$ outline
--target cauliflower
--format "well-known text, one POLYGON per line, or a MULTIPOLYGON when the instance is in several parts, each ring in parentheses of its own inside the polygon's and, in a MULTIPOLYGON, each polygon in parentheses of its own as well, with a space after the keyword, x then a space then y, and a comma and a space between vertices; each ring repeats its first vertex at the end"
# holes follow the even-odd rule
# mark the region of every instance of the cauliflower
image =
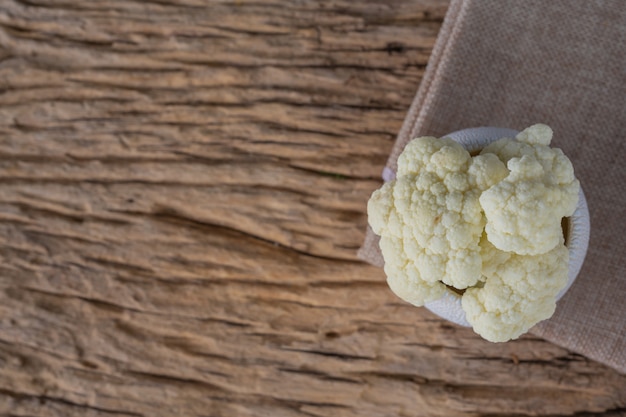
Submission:
POLYGON ((480 153, 488 155, 495 154, 506 164, 510 174, 502 181, 485 191, 479 198, 487 220, 486 231, 490 241, 499 249, 525 255, 535 255, 544 253, 555 247, 562 236, 560 219, 572 215, 578 202, 579 182, 574 176, 573 168, 569 160, 560 149, 553 149, 548 146, 552 138, 552 131, 547 125, 534 125, 517 135, 516 140, 504 138, 489 145, 480 153))
POLYGON ((567 282, 569 253, 562 242, 548 252, 537 255, 520 255, 499 250, 485 238, 481 242, 483 264, 484 286, 468 289, 461 299, 463 309, 466 313, 466 318, 476 332, 486 339, 493 342, 502 342, 519 337, 535 324, 552 316, 556 307, 556 295, 567 282))
POLYGON ((518 134, 516 139, 501 139, 484 148, 481 154, 473 157, 458 143, 448 138, 421 137, 410 142, 399 158, 396 179, 385 184, 373 193, 368 203, 369 223, 375 233, 381 236, 380 246, 384 259, 388 284, 396 295, 417 306, 442 297, 451 287, 464 292, 461 303, 468 321, 481 336, 492 341, 504 341, 517 337, 538 322, 551 316, 554 312, 556 295, 567 282, 568 256, 561 228, 561 219, 572 214, 577 204, 579 185, 570 162, 560 150, 549 148, 553 130, 544 125, 535 125, 518 134))
POLYGON ((479 243, 485 223, 479 201, 480 193, 506 176, 508 172, 502 162, 493 155, 485 155, 474 158, 459 144, 450 139, 438 139, 431 137, 421 137, 408 144, 398 161, 397 179, 386 184, 380 189, 374 192, 368 204, 369 222, 375 233, 381 236, 380 247, 385 259, 385 269, 391 289, 400 297, 418 306, 443 295, 445 284, 461 289, 475 285, 481 278, 482 264, 479 243))

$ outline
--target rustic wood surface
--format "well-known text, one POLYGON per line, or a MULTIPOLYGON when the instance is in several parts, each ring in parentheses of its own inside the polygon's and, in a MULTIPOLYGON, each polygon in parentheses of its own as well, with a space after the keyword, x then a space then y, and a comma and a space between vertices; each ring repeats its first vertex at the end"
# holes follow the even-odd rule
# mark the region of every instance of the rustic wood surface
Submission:
POLYGON ((354 1, 350 0, 4 0, 0 1, 0 414, 10 416, 371 416, 626 415, 626 376, 531 335, 508 344, 489 344, 469 330, 445 323, 426 311, 402 303, 387 290, 382 271, 358 261, 354 255, 364 236, 366 199, 380 184, 379 174, 423 72, 447 7, 445 0, 354 1))

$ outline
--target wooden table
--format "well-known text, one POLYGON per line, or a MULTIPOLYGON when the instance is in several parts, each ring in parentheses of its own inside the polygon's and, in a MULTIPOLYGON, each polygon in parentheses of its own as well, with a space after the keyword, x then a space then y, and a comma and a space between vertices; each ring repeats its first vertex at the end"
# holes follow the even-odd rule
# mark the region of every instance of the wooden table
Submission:
POLYGON ((383 272, 355 258, 366 227, 365 205, 370 193, 380 185, 380 172, 425 68, 448 4, 443 0, 354 1, 350 0, 4 0, 0 1, 0 410, 6 416, 371 416, 626 415, 626 376, 531 335, 507 344, 489 344, 472 333, 398 300, 387 288, 383 272))

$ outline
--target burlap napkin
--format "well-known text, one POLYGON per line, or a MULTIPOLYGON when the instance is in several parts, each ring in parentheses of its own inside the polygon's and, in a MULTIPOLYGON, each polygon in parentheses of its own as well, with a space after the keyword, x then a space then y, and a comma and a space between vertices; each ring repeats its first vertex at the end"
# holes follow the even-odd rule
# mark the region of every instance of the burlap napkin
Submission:
MULTIPOLYGON (((441 136, 463 128, 483 126, 507 127, 519 130, 538 122, 549 124, 556 133, 552 145, 562 149, 569 156, 588 199, 591 218, 590 246, 585 263, 574 285, 559 303, 554 316, 531 329, 532 333, 626 373, 626 243, 626 119, 626 8, 621 1, 554 0, 550 1, 488 0, 452 0, 424 78, 385 168, 395 171, 397 157, 409 139, 423 135, 441 136)), ((376 236, 369 229, 365 242, 358 254, 361 258, 380 267, 383 263, 376 236)))

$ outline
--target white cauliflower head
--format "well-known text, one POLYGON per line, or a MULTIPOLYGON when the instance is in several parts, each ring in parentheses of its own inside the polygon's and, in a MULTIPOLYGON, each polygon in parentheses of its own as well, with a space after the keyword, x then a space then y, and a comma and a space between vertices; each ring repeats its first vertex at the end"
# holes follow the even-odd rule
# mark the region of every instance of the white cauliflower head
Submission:
POLYGON ((463 289, 474 285, 481 277, 482 263, 478 244, 485 224, 478 198, 482 190, 492 185, 506 176, 508 172, 502 162, 496 157, 487 155, 474 158, 459 144, 450 139, 423 137, 414 140, 408 144, 398 161, 397 179, 386 184, 380 189, 374 192, 368 204, 369 222, 375 233, 381 236, 381 249, 385 262, 385 269, 390 287, 402 298, 416 305, 441 297, 445 289, 444 284, 463 289))
POLYGON ((484 286, 467 289, 461 300, 468 321, 476 332, 486 339, 493 342, 502 342, 517 338, 535 324, 552 316, 556 307, 556 295, 567 282, 569 253, 562 241, 548 252, 537 255, 520 255, 510 252, 499 251, 485 237, 481 242, 483 264, 484 286))
POLYGON ((495 154, 506 164, 510 172, 506 178, 484 192, 479 199, 487 220, 486 231, 490 242, 499 249, 525 255, 534 255, 544 253, 554 248, 562 237, 561 218, 573 215, 579 196, 579 181, 575 178, 572 164, 560 149, 548 147, 552 137, 552 131, 547 125, 533 125, 517 135, 516 140, 505 138, 495 142, 484 148, 481 154, 495 154))
POLYGON ((468 321, 480 335, 491 341, 504 341, 516 338, 538 322, 550 317, 554 313, 556 296, 567 283, 569 253, 565 246, 561 224, 562 218, 573 214, 578 201, 579 185, 570 162, 559 149, 549 148, 553 131, 546 125, 534 125, 517 135, 516 139, 501 139, 485 147, 480 155, 473 157, 459 144, 450 139, 416 138, 408 144, 398 160, 397 178, 373 193, 368 203, 369 224, 380 237, 380 246, 385 262, 385 270, 390 288, 402 299, 419 306, 442 297, 448 290, 445 285, 464 291, 461 304, 468 321))

